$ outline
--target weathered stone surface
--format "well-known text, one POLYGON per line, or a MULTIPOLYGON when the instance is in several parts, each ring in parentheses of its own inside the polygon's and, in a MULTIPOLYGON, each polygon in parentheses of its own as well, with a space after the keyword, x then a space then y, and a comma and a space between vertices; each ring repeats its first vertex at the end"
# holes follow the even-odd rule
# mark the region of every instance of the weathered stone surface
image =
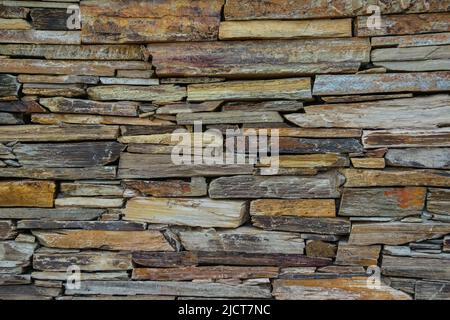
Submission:
POLYGON ((120 158, 118 175, 123 179, 139 179, 162 178, 195 177, 202 177, 219 176, 243 174, 251 174, 253 171, 253 165, 249 164, 212 165, 202 164, 172 164, 171 155, 143 154, 123 153, 120 158))
POLYGON ((32 27, 29 22, 23 19, 6 19, 0 18, 0 30, 6 30, 10 29, 15 30, 28 30, 32 28, 32 27))
POLYGON ((4 268, 25 267, 30 265, 31 258, 33 254, 37 244, 31 243, 21 243, 13 241, 6 241, 4 242, 0 242, 0 267, 4 268))
POLYGON ((274 76, 287 76, 321 73, 328 73, 337 72, 350 73, 358 71, 360 64, 370 60, 370 45, 367 39, 346 38, 348 39, 330 39, 296 40, 242 41, 181 43, 161 44, 152 44, 147 47, 147 51, 153 57, 152 62, 155 67, 158 76, 167 77, 190 76, 209 76, 233 78, 237 77, 274 76))
POLYGON ((133 280, 143 280, 166 281, 177 281, 200 280, 240 279, 276 278, 278 275, 278 268, 274 267, 230 267, 222 266, 198 267, 192 266, 194 267, 168 268, 134 268, 132 276, 133 280))
POLYGON ((12 220, 1 220, 0 223, 0 240, 8 240, 13 239, 17 236, 16 227, 12 220))
POLYGON ((29 9, 24 7, 12 6, 6 6, 2 5, 0 5, 0 17, 5 18, 13 19, 16 18, 27 18, 28 12, 29 14, 29 9))
POLYGON ((124 215, 125 220, 174 225, 180 225, 206 227, 231 228, 236 228, 243 224, 248 218, 247 205, 246 201, 230 201, 212 200, 207 198, 197 199, 180 199, 158 198, 136 198, 128 200, 124 215))
POLYGON ((427 199, 427 210, 430 212, 439 214, 450 215, 450 190, 444 189, 430 188, 427 199))
POLYGON ((350 236, 349 243, 353 245, 368 245, 379 244, 398 245, 430 239, 438 238, 450 232, 450 224, 429 222, 415 223, 390 222, 388 223, 379 223, 357 224, 353 224, 350 236))
POLYGON ((35 235, 41 244, 47 247, 54 248, 95 249, 132 251, 132 250, 155 251, 173 251, 173 249, 168 243, 160 231, 109 231, 87 230, 58 230, 56 231, 33 231, 33 235, 35 235))
POLYGON ((355 129, 316 128, 311 129, 307 128, 266 128, 245 128, 245 126, 242 130, 242 135, 248 135, 265 134, 272 135, 272 130, 277 133, 280 137, 288 137, 311 138, 360 138, 362 134, 361 130, 355 129))
POLYGON ((6 74, 0 74, 0 97, 11 96, 17 96, 19 91, 20 85, 17 81, 17 79, 15 76, 6 74))
POLYGON ((123 184, 126 186, 125 195, 140 196, 140 195, 158 197, 192 197, 207 196, 207 184, 204 177, 193 177, 190 181, 178 180, 168 180, 164 181, 156 180, 148 180, 144 181, 140 180, 125 180, 123 184))
POLYGON ((433 13, 431 14, 419 14, 397 15, 389 15, 381 17, 381 24, 380 28, 371 28, 368 16, 357 17, 356 22, 355 32, 357 36, 362 37, 386 35, 396 35, 415 34, 439 32, 450 32, 450 27, 449 20, 450 16, 449 13, 433 13))
POLYGON ((102 84, 109 85, 127 85, 144 86, 159 85, 159 79, 133 78, 129 78, 109 77, 100 77, 100 81, 102 84))
POLYGON ((113 103, 92 101, 88 100, 71 99, 60 97, 55 98, 48 98, 40 99, 39 103, 52 112, 59 113, 71 113, 94 114, 104 115, 127 116, 138 116, 138 103, 134 102, 121 102, 113 103))
POLYGON ((299 234, 286 232, 281 232, 265 231, 247 227, 241 227, 234 230, 227 230, 219 231, 212 229, 179 231, 178 233, 182 244, 189 251, 204 251, 211 252, 220 251, 235 252, 258 253, 272 253, 295 254, 303 254, 305 245, 299 234))
POLYGON ((282 154, 293 154, 326 153, 359 153, 363 151, 363 147, 358 139, 313 139, 303 138, 281 137, 278 143, 279 152, 282 154))
POLYGON ((0 66, 0 72, 15 73, 38 74, 65 75, 78 75, 101 76, 114 76, 117 69, 147 69, 150 67, 147 63, 140 61, 101 61, 55 60, 23 59, 2 59, 2 63, 0 66))
POLYGON ((42 44, 65 45, 76 45, 81 44, 81 35, 79 31, 54 31, 32 30, 0 30, 0 43, 9 43, 32 44, 42 44))
POLYGON ((23 84, 22 89, 22 93, 26 95, 43 97, 60 96, 69 98, 74 97, 80 97, 86 95, 86 90, 84 85, 80 84, 42 84, 26 83, 28 84, 23 84))
POLYGON ((450 148, 409 148, 405 149, 389 149, 386 155, 386 161, 389 166, 402 167, 424 168, 441 169, 450 169, 450 148))
POLYGON ((224 10, 226 20, 242 20, 265 19, 299 19, 329 17, 342 17, 362 15, 366 15, 370 5, 378 5, 382 14, 411 13, 446 12, 449 4, 447 0, 441 1, 425 3, 421 1, 411 1, 406 5, 399 1, 391 1, 387 2, 379 1, 358 0, 350 2, 343 0, 334 1, 332 6, 325 2, 314 0, 297 0, 289 2, 281 0, 270 0, 263 2, 248 0, 227 0, 224 10))
POLYGON ((222 111, 239 111, 256 112, 266 111, 289 112, 293 112, 298 111, 303 109, 303 103, 295 101, 279 100, 281 101, 275 101, 253 102, 226 102, 222 107, 222 111))
POLYGON ((402 217, 412 215, 421 215, 425 205, 426 192, 426 188, 416 187, 407 187, 405 188, 344 188, 344 190, 339 211, 339 215, 344 216, 358 216, 391 217, 402 217), (364 204, 364 209, 361 208, 361 204, 364 204))
POLYGON ((296 38, 308 38, 315 37, 319 38, 348 37, 352 37, 352 23, 351 19, 336 19, 332 20, 325 19, 323 20, 317 20, 291 21, 281 20, 259 21, 225 21, 220 23, 219 36, 219 40, 258 39, 296 38))
POLYGON ((0 207, 37 207, 46 208, 53 207, 56 187, 55 183, 51 182, 37 181, 2 181, 0 184, 0 207))
POLYGON ((347 104, 339 104, 308 106, 304 108, 305 113, 291 114, 286 115, 287 119, 299 126, 309 128, 320 127, 363 128, 435 128, 450 122, 450 97, 447 95, 437 95, 435 96, 388 100, 347 104))
POLYGON ((373 187, 408 186, 428 186, 445 187, 450 185, 450 174, 448 171, 430 170, 409 170, 405 169, 401 170, 386 170, 382 171, 378 170, 343 169, 339 171, 345 176, 346 180, 345 187, 373 187))
POLYGON ((117 142, 82 142, 80 143, 50 144, 18 144, 14 146, 13 150, 20 164, 25 166, 46 167, 64 167, 69 168, 99 166, 106 165, 115 161, 119 158, 120 153, 125 147, 117 142))
POLYGON ((129 222, 121 221, 61 221, 53 220, 55 221, 41 220, 22 220, 18 222, 17 229, 33 229, 46 230, 69 229, 95 230, 114 231, 136 231, 145 230, 146 225, 142 223, 129 222))
POLYGON ((354 168, 369 169, 384 169, 386 165, 386 162, 384 158, 352 158, 351 161, 354 168))
POLYGON ((64 197, 62 198, 57 198, 55 201, 55 206, 60 207, 76 207, 97 208, 122 208, 124 201, 122 198, 105 198, 83 197, 64 197))
POLYGON ((288 231, 292 232, 313 233, 323 234, 346 235, 350 233, 350 223, 347 219, 331 218, 318 218, 290 216, 264 216, 254 215, 252 218, 252 222, 254 226, 268 230, 288 231))
POLYGON ((335 263, 339 265, 359 265, 367 267, 377 265, 381 249, 381 246, 377 245, 373 246, 360 246, 348 244, 349 243, 340 242, 338 248, 336 259, 335 263))
POLYGON ((413 61, 390 61, 376 62, 375 65, 383 67, 391 71, 401 71, 416 72, 421 71, 419 72, 426 71, 450 71, 450 60, 446 59, 435 59, 437 60, 413 61))
POLYGON ((171 85, 149 86, 127 86, 113 85, 111 86, 100 86, 89 88, 88 93, 89 97, 94 100, 112 100, 116 101, 121 100, 144 101, 148 101, 169 102, 182 100, 186 95, 186 91, 183 87, 171 85))
POLYGON ((331 263, 330 259, 308 257, 302 254, 257 253, 225 251, 213 251, 209 252, 205 251, 198 252, 192 251, 185 251, 181 252, 170 253, 148 252, 133 252, 133 260, 136 264, 149 267, 160 268, 170 268, 186 266, 204 265, 219 264, 217 265, 251 266, 267 266, 290 267, 316 267, 325 266, 331 263))
POLYGON ((250 214, 253 216, 287 216, 310 217, 336 217, 335 200, 333 199, 319 199, 285 200, 273 200, 256 200, 251 202, 250 209, 250 214))
POLYGON ((47 112, 45 109, 40 106, 37 102, 33 101, 11 101, 7 102, 0 102, 0 111, 15 113, 43 113, 47 112))
POLYGON ((4 113, 0 112, 0 125, 19 125, 24 124, 23 117, 22 115, 16 114, 4 113))
POLYGON ((415 298, 418 300, 450 300, 450 282, 422 281, 417 281, 415 288, 415 298))
POLYGON ((309 177, 284 176, 280 177, 244 176, 224 177, 213 180, 210 185, 209 192, 211 198, 218 198, 222 199, 231 198, 252 198, 250 199, 265 198, 298 199, 301 198, 336 198, 340 196, 338 188, 341 183, 339 177, 335 175, 325 174, 309 177))
POLYGON ((129 253, 97 251, 70 252, 66 253, 60 252, 38 252, 33 255, 33 268, 37 270, 57 272, 55 271, 62 271, 66 272, 68 267, 72 265, 78 265, 81 271, 109 271, 130 270, 133 268, 131 260, 131 254, 129 253))
POLYGON ((380 130, 368 130, 363 132, 362 140, 365 148, 376 148, 389 147, 393 148, 397 147, 399 148, 422 147, 449 147, 450 145, 449 139, 450 133, 450 128, 442 128, 440 129, 432 129, 428 130, 410 129, 412 130, 404 129, 380 130))
MULTIPOLYGON (((70 11, 63 9, 36 8, 31 10, 30 15, 32 22, 33 29, 40 30, 70 30, 67 25, 71 15, 70 11)), ((72 30, 79 30, 80 28, 73 26, 72 30)))
MULTIPOLYGON (((18 75, 18 81, 22 83, 41 83, 64 84, 97 84, 99 81, 99 77, 95 76, 70 75, 61 75, 57 76, 49 75, 18 75)), ((1 50, 1 45, 0 48, 1 50)))
POLYGON ((31 219, 60 220, 94 220, 99 217, 105 211, 100 209, 91 209, 79 208, 75 209, 69 208, 50 209, 28 208, 10 208, 6 209, 0 209, 0 219, 31 219))
POLYGON ((26 178, 48 180, 75 180, 98 179, 115 179, 117 167, 111 166, 105 167, 101 166, 96 167, 80 168, 47 168, 31 167, 9 168, 2 168, 0 171, 0 177, 5 178, 26 178))
MULTIPOLYGON (((278 157, 278 160, 280 168, 316 168, 339 167, 344 167, 349 166, 349 162, 348 158, 339 154, 329 153, 325 154, 319 154, 297 155, 282 155, 278 157)), ((260 165, 263 166, 267 163, 271 163, 270 160, 274 160, 273 157, 260 157, 260 165)))
POLYGON ((90 60, 142 60, 143 58, 142 52, 140 46, 134 45, 62 45, 31 45, 22 44, 18 45, 10 44, 5 44, 0 46, 0 54, 10 56, 43 57, 47 59, 90 60))
POLYGON ((450 72, 437 72, 423 73, 418 72, 414 73, 400 73, 378 74, 342 75, 318 75, 315 80, 313 95, 340 95, 372 93, 413 92, 435 92, 444 91, 448 89, 450 85, 450 72))
POLYGON ((93 1, 81 1, 81 10, 83 14, 82 37, 83 43, 139 43, 169 41, 190 41, 213 40, 218 38, 219 25, 223 0, 199 0, 192 4, 188 1, 182 0, 177 0, 170 2, 149 2, 137 0, 127 1, 93 1))
POLYGON ((290 79, 270 80, 248 81, 234 81, 221 83, 203 84, 194 84, 188 86, 188 101, 194 101, 223 100, 254 100, 275 99, 298 100, 311 100, 311 83, 310 78, 292 78, 290 79))
POLYGON ((176 281, 171 282, 161 281, 83 281, 80 289, 72 289, 66 288, 66 294, 71 295, 93 295, 98 294, 105 295, 138 295, 142 294, 159 295, 189 296, 196 297, 247 298, 271 298, 270 288, 267 286, 262 287, 257 285, 247 284, 235 284, 215 283, 207 282, 203 283, 176 281))
POLYGON ((402 257, 396 257, 385 255, 383 255, 382 268, 382 273, 385 275, 427 279, 434 280, 450 280, 450 270, 448 267, 448 261, 439 259, 420 258, 402 257))
MULTIPOLYGON (((107 280, 111 281, 124 280, 129 280, 128 272, 106 272, 92 273, 84 272, 80 274, 80 281, 94 281, 107 280)), ((45 281, 67 281, 67 272, 33 272, 31 276, 36 281, 42 280, 45 281)))
POLYGON ((334 244, 329 243, 318 240, 310 240, 312 241, 307 241, 306 248, 306 255, 312 257, 314 257, 335 258, 336 254, 337 246, 334 244))
POLYGON ((173 123, 169 121, 162 120, 150 118, 123 117, 117 116, 103 116, 95 115, 73 114, 33 114, 31 118, 33 123, 37 123, 51 125, 71 124, 108 125, 127 125, 150 126, 163 126, 172 125, 173 123))
POLYGON ((425 60, 448 59, 450 58, 450 46, 445 45, 443 46, 430 46, 418 47, 396 48, 386 48, 373 50, 371 53, 371 60, 375 62, 386 61, 408 61, 425 60))
POLYGON ((427 46, 446 45, 450 44, 450 33, 432 33, 428 34, 409 35, 399 36, 389 36, 375 37, 371 38, 372 47, 399 46, 397 47, 401 48, 414 47, 427 46))
POLYGON ((354 277, 352 278, 336 278, 314 279, 290 280, 275 280, 274 283, 273 293, 276 299, 289 300, 353 300, 410 300, 411 298, 407 294, 383 284, 378 288, 371 288, 367 286, 368 278, 362 277, 354 277))
POLYGON ((232 123, 270 123, 283 122, 282 117, 276 112, 271 111, 265 112, 257 112, 235 111, 224 111, 222 112, 210 112, 188 113, 181 113, 177 115, 177 123, 180 125, 193 124, 197 121, 201 121, 203 125, 204 124, 223 124, 232 123))
POLYGON ((93 183, 95 184, 78 182, 79 183, 61 183, 60 188, 60 193, 65 196, 72 196, 76 197, 89 196, 98 196, 123 197, 123 188, 115 185, 101 184, 93 183))

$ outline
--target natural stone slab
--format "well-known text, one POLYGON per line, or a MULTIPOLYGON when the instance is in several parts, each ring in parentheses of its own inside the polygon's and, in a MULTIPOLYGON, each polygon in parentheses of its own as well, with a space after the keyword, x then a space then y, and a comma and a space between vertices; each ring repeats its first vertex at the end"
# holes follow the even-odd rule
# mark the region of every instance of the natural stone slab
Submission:
MULTIPOLYGON (((61 75, 57 76, 49 75, 29 75, 23 74, 18 76, 18 81, 22 83, 40 83, 63 84, 97 84, 99 81, 99 77, 95 76, 70 75, 61 75)), ((1 50, 1 45, 0 48, 1 50)))
POLYGON ((18 144, 14 146, 13 150, 20 164, 25 166, 46 167, 65 167, 69 168, 84 167, 88 167, 106 165, 115 161, 119 158, 120 152, 124 149, 123 145, 116 142, 79 142, 81 143, 47 144, 18 144), (50 153, 53 156, 49 157, 50 153))
POLYGON ((448 261, 439 259, 420 258, 402 257, 396 257, 385 255, 384 254, 382 264, 382 271, 383 275, 426 279, 435 280, 450 280, 450 271, 448 267, 448 261))
POLYGON ((357 224, 353 224, 350 236, 349 243, 355 245, 371 245, 376 244, 399 245, 405 244, 411 242, 417 242, 429 239, 439 238, 450 232, 450 224, 429 222, 419 223, 390 222, 388 223, 379 223, 357 224))
POLYGON ((450 61, 447 59, 438 59, 436 60, 414 61, 392 61, 394 62, 388 61, 379 62, 373 63, 377 66, 381 66, 391 71, 406 71, 410 72, 427 71, 450 71, 450 61))
POLYGON ((247 81, 234 81, 221 83, 203 84, 194 84, 188 86, 188 101, 194 101, 223 100, 254 100, 275 99, 298 100, 311 100, 311 83, 310 78, 290 78, 292 79, 269 80, 247 81))
POLYGON ((250 213, 253 216, 259 215, 264 216, 287 216, 310 217, 336 217, 335 199, 313 199, 291 200, 278 200, 272 199, 270 200, 256 200, 251 202, 250 213))
POLYGON ((49 125, 74 124, 99 125, 124 125, 147 126, 162 126, 173 125, 173 122, 163 120, 148 118, 127 117, 113 116, 87 115, 81 114, 32 114, 31 119, 33 123, 37 123, 49 125))
POLYGON ((13 44, 0 45, 0 54, 9 56, 32 57, 44 57, 45 59, 90 60, 143 60, 143 54, 140 46, 136 45, 63 45, 65 46, 58 45, 32 44, 28 45, 24 44, 17 45, 13 44))
POLYGON ((26 178, 48 180, 75 180, 98 179, 108 180, 109 179, 115 179, 117 167, 111 166, 105 167, 101 166, 96 167, 80 168, 47 168, 31 167, 9 168, 2 168, 0 171, 0 177, 5 178, 26 178))
MULTIPOLYGON (((313 139, 303 138, 281 137, 278 142, 278 149, 280 154, 295 154, 338 153, 359 153, 363 152, 363 147, 358 139, 313 139)), ((272 142, 270 147, 273 148, 272 142)))
POLYGON ((81 1, 81 10, 83 14, 82 37, 83 43, 142 43, 168 41, 190 41, 217 40, 223 0, 199 0, 193 5, 187 0, 178 0, 170 2, 150 2, 137 0, 127 1, 93 1, 81 1))
POLYGON ((84 183, 80 182, 68 183, 61 183, 60 188, 60 193, 65 196, 72 196, 76 197, 85 196, 98 196, 123 197, 123 188, 115 185, 104 184, 100 181, 97 183, 84 183))
POLYGON ((196 177, 202 177, 219 176, 243 174, 252 174, 254 169, 252 164, 209 165, 205 164, 173 164, 171 155, 122 153, 120 159, 118 175, 123 179, 140 179, 163 178, 196 177))
POLYGON ((201 121, 203 125, 204 124, 223 124, 246 123, 270 123, 283 122, 283 118, 276 112, 271 111, 263 112, 230 111, 224 111, 222 112, 210 112, 188 113, 183 113, 177 114, 177 124, 182 125, 193 124, 197 121, 201 121))
POLYGON ((127 202, 126 208, 124 211, 124 220, 175 225, 180 225, 204 227, 236 228, 243 224, 247 219, 247 205, 246 201, 228 201, 212 200, 207 198, 197 199, 180 199, 158 198, 133 198, 127 202))
POLYGON ((325 266, 331 263, 330 259, 308 257, 302 254, 257 253, 225 251, 213 251, 209 252, 205 251, 198 252, 188 251, 169 253, 151 252, 133 252, 133 261, 139 265, 155 268, 172 268, 185 266, 206 265, 211 265, 215 264, 220 265, 249 266, 265 266, 288 267, 318 267, 325 266))
POLYGON ((392 148, 427 147, 450 147, 450 139, 449 141, 450 132, 450 128, 441 128, 439 129, 421 130, 417 129, 413 130, 403 129, 381 130, 372 130, 364 131, 362 139, 365 148, 379 148, 388 147, 392 148))
POLYGON ((288 137, 311 138, 360 138, 362 134, 362 131, 358 129, 346 129, 324 128, 311 128, 313 129, 305 128, 258 128, 244 127, 241 131, 243 135, 249 136, 253 135, 262 134, 272 135, 272 131, 278 134, 279 137, 288 137))
POLYGON ((17 81, 17 77, 16 77, 12 75, 4 74, 0 74, 0 97, 15 96, 17 96, 20 88, 20 84, 17 81))
POLYGON ((98 251, 84 251, 82 252, 71 252, 67 253, 59 252, 38 252, 33 255, 33 268, 37 270, 57 272, 58 271, 62 271, 66 272, 69 267, 73 265, 77 265, 81 271, 108 271, 131 270, 132 268, 131 253, 98 251))
POLYGON ((350 278, 334 278, 312 279, 290 280, 274 280, 273 294, 276 299, 285 300, 374 300, 411 300, 410 296, 403 292, 392 288, 386 285, 382 284, 378 287, 372 288, 368 285, 369 279, 365 277, 354 277, 350 278))
POLYGON ((124 195, 141 196, 166 197, 190 197, 207 196, 207 185, 205 177, 194 177, 189 180, 191 181, 177 180, 167 180, 163 181, 157 180, 125 180, 123 183, 126 188, 124 195))
POLYGON ((247 284, 234 284, 203 282, 203 283, 178 281, 97 281, 83 281, 80 289, 72 289, 66 288, 66 294, 71 295, 143 295, 168 295, 179 296, 202 297, 240 298, 255 298, 264 299, 271 298, 270 288, 267 286, 262 287, 257 285, 247 284))
POLYGON ((449 105, 450 99, 449 95, 436 95, 434 96, 387 100, 380 101, 343 104, 317 105, 304 107, 305 113, 299 113, 289 114, 284 117, 299 126, 309 128, 319 127, 360 128, 435 128, 450 122, 450 109, 449 105))
POLYGON ((24 113, 28 114, 33 113, 43 113, 47 112, 47 110, 41 107, 37 102, 33 101, 8 101, 6 102, 0 102, 0 111, 15 113, 24 113))
POLYGON ((389 149, 386 155, 386 161, 389 166, 402 167, 424 168, 441 169, 450 169, 450 148, 409 148, 405 149, 389 149))
POLYGON ((27 243, 11 241, 0 242, 0 268, 4 268, 25 267, 30 265, 31 258, 37 245, 34 243, 27 243))
POLYGON ((41 244, 47 247, 53 248, 76 249, 94 249, 131 251, 135 250, 150 251, 173 251, 173 249, 168 243, 160 231, 109 231, 87 230, 59 230, 55 231, 33 231, 33 235, 35 235, 41 244))
POLYGON ((429 170, 386 170, 382 171, 378 170, 344 169, 339 171, 345 176, 346 180, 345 187, 373 187, 406 186, 425 186, 448 187, 450 184, 450 175, 449 171, 429 170))
POLYGON ((323 174, 311 177, 280 176, 269 177, 257 176, 244 176, 224 177, 213 180, 210 185, 209 192, 211 198, 253 198, 275 198, 288 199, 311 198, 338 198, 340 195, 338 188, 341 183, 340 179, 336 175, 330 174, 323 174))
POLYGON ((450 26, 449 22, 450 15, 447 13, 432 13, 428 14, 418 14, 396 15, 392 15, 382 16, 380 28, 372 28, 369 21, 370 17, 366 16, 361 16, 356 18, 355 34, 359 37, 366 37, 379 36, 394 35, 417 34, 439 32, 450 32, 450 26))
POLYGON ((338 248, 336 259, 335 263, 339 265, 358 265, 367 267, 372 266, 378 265, 378 261, 380 254, 381 246, 359 246, 348 244, 349 243, 340 242, 338 248))
POLYGON ((369 5, 378 5, 381 14, 412 13, 443 12, 448 11, 448 0, 425 3, 421 1, 411 1, 405 6, 401 1, 395 1, 385 2, 381 1, 357 0, 350 3, 345 0, 334 0, 332 6, 325 2, 314 0, 299 0, 288 2, 284 0, 269 0, 262 3, 249 0, 227 0, 224 8, 225 20, 232 20, 276 19, 295 19, 348 17, 368 14, 369 5))
POLYGON ((139 104, 135 102, 120 102, 114 103, 75 99, 71 99, 60 97, 56 97, 54 98, 44 98, 39 100, 40 104, 55 113, 70 113, 93 114, 105 115, 126 116, 137 116, 139 104))
POLYGON ((56 75, 110 76, 114 76, 117 69, 147 69, 150 67, 147 63, 140 61, 94 61, 72 60, 51 60, 29 59, 2 59, 2 63, 0 66, 0 72, 7 73, 41 74, 56 75))
POLYGON ((100 217, 104 211, 100 209, 70 208, 44 209, 34 208, 10 208, 6 209, 0 209, 0 219, 31 219, 60 220, 94 220, 100 217))
MULTIPOLYGON (((297 155, 282 155, 278 157, 279 168, 316 168, 339 167, 345 167, 349 166, 349 162, 348 158, 339 154, 329 153, 324 154, 319 154, 297 155)), ((265 163, 271 163, 271 160, 276 160, 272 157, 260 157, 260 166, 264 166, 265 163)))
POLYGON ((0 43, 8 43, 31 44, 42 44, 65 45, 76 45, 81 44, 81 33, 78 31, 55 31, 33 30, 0 30, 0 43))
POLYGON ((313 95, 339 95, 358 94, 381 93, 410 92, 437 92, 447 90, 450 86, 450 72, 434 72, 424 73, 416 72, 414 73, 400 73, 378 74, 342 75, 318 75, 315 80, 313 95))
POLYGON ((8 240, 13 239, 17 236, 16 225, 10 220, 1 220, 0 223, 0 240, 8 240))
POLYGON ((259 21, 225 21, 220 23, 219 36, 220 40, 254 39, 301 38, 306 38, 315 37, 319 38, 348 37, 352 37, 352 23, 351 19, 325 19, 321 20, 309 20, 291 21, 281 20, 259 21))
POLYGON ((247 279, 270 278, 277 278, 279 269, 275 267, 233 267, 221 266, 199 267, 192 266, 194 267, 164 268, 137 268, 133 269, 132 280, 173 281, 206 280, 237 279, 247 279))
POLYGON ((375 37, 371 38, 371 42, 373 47, 397 46, 400 48, 414 47, 429 46, 446 45, 450 44, 450 33, 431 33, 429 34, 406 35, 402 36, 389 36, 375 37))
POLYGON ((427 210, 430 212, 439 214, 450 215, 450 190, 444 189, 430 188, 427 199, 427 210))
POLYGON ((113 85, 109 86, 102 86, 92 87, 88 89, 88 94, 91 99, 96 100, 115 100, 113 101, 121 100, 144 101, 148 101, 169 102, 182 100, 186 95, 186 91, 183 87, 172 85, 148 86, 132 86, 113 85))
POLYGON ((286 232, 265 231, 247 227, 241 227, 234 230, 219 230, 212 229, 181 231, 178 232, 182 245, 189 251, 204 251, 211 252, 220 251, 235 252, 258 253, 264 253, 303 254, 305 245, 299 234, 286 232))
POLYGON ((100 77, 100 81, 102 84, 109 85, 129 85, 144 86, 159 85, 159 79, 153 79, 131 78, 109 77, 100 77))
POLYGON ((412 215, 421 215, 424 208, 426 195, 426 188, 414 187, 407 187, 405 188, 344 188, 343 194, 339 211, 339 215, 344 216, 361 216, 384 217, 402 217, 412 215), (360 209, 362 204, 364 204, 364 208, 360 209))
POLYGON ((53 230, 62 229, 72 229, 93 230, 116 231, 138 231, 145 230, 147 226, 143 223, 139 223, 120 221, 61 221, 53 220, 55 221, 41 220, 22 220, 17 223, 17 228, 22 230, 25 229, 53 230))
POLYGON ((348 220, 335 218, 308 218, 289 216, 260 216, 256 215, 252 217, 252 222, 254 226, 268 230, 288 231, 292 232, 313 233, 323 234, 346 235, 350 233, 350 223, 348 220))
POLYGON ((35 181, 2 181, 0 184, 0 207, 35 207, 48 208, 53 207, 56 187, 55 182, 35 181))
POLYGON ((124 201, 122 198, 105 198, 83 197, 65 197, 63 198, 57 198, 55 201, 55 206, 60 207, 75 207, 96 208, 122 208, 124 201))
POLYGON ((236 78, 252 78, 256 76, 265 77, 291 77, 296 75, 332 73, 354 73, 358 71, 361 63, 370 62, 370 44, 368 39, 350 38, 334 39, 282 40, 229 41, 225 42, 218 41, 208 42, 156 44, 148 45, 147 52, 153 57, 152 63, 156 68, 156 72, 159 77, 177 77, 202 76, 236 78))
POLYGON ((386 165, 385 159, 383 158, 352 158, 351 161, 354 168, 371 169, 384 169, 386 165))
POLYGON ((450 282, 422 281, 417 281, 415 288, 415 296, 417 300, 450 300, 450 282))

